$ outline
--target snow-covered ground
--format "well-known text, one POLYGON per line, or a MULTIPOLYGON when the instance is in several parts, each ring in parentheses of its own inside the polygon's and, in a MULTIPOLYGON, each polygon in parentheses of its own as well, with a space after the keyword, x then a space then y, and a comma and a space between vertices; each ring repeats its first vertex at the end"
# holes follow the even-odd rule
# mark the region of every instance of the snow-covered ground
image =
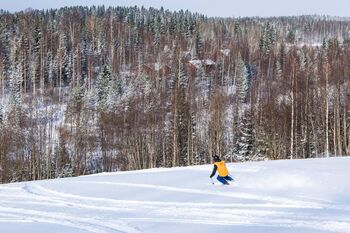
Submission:
POLYGON ((323 159, 261 162, 253 163, 229 164, 230 171, 235 180, 230 186, 212 185, 209 177, 212 167, 211 165, 182 168, 160 169, 102 174, 73 178, 0 185, 0 233, 16 233, 20 232, 31 233, 74 233, 89 232, 102 233, 106 232, 193 233, 218 232, 257 233, 261 232, 278 233, 311 233, 336 232, 343 233, 350 232, 350 158, 323 159))

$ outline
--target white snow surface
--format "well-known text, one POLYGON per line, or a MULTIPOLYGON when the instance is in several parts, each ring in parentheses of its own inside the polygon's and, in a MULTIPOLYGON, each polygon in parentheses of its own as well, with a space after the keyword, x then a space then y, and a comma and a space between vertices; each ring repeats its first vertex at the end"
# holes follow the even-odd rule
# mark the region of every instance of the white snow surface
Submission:
POLYGON ((235 181, 228 186, 219 185, 216 179, 213 186, 209 177, 212 169, 212 165, 177 168, 162 168, 128 172, 108 173, 72 178, 18 183, 0 185, 0 233, 17 233, 21 232, 32 233, 79 233, 83 232, 106 233, 115 232, 138 233, 198 233, 217 232, 260 233, 264 232, 275 233, 319 233, 334 232, 343 233, 350 232, 350 158, 330 158, 324 159, 271 161, 227 164, 235 181))

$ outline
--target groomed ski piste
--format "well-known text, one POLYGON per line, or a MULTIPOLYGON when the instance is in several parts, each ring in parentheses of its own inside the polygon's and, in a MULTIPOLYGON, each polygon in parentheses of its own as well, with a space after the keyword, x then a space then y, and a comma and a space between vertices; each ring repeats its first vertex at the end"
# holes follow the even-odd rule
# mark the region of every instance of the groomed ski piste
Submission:
POLYGON ((215 178, 213 186, 209 177, 213 165, 173 168, 161 168, 127 172, 107 173, 73 178, 17 183, 0 185, 0 233, 79 233, 83 232, 104 233, 116 232, 135 233, 204 233, 208 232, 229 233, 266 233, 315 233, 332 232, 345 233, 350 232, 350 158, 330 158, 326 159, 292 160, 237 163, 227 165, 235 181, 228 186, 219 185, 215 178))

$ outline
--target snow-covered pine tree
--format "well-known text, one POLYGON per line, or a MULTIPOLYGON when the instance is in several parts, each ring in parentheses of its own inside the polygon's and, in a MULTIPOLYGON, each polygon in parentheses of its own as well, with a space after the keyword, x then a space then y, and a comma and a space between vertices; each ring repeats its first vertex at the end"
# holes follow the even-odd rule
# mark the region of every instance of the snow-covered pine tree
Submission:
POLYGON ((22 86, 23 78, 21 74, 22 74, 22 67, 20 61, 16 66, 12 67, 9 83, 10 97, 10 103, 12 106, 16 106, 16 107, 20 105, 22 101, 22 86))
POLYGON ((241 161, 247 161, 252 159, 253 153, 253 143, 254 139, 253 134, 253 128, 250 109, 250 106, 246 104, 247 100, 249 86, 248 79, 248 71, 244 62, 240 54, 239 53, 236 63, 236 74, 235 79, 236 91, 236 95, 238 103, 238 116, 237 129, 238 131, 237 140, 234 152, 234 160, 241 161))
POLYGON ((73 57, 72 53, 70 53, 65 50, 64 53, 64 80, 66 83, 70 83, 73 75, 73 57))
POLYGON ((117 81, 113 79, 109 82, 109 86, 106 101, 106 107, 109 112, 112 112, 114 109, 120 97, 120 95, 118 89, 119 89, 117 81))
POLYGON ((237 146, 238 148, 238 153, 235 160, 242 161, 246 161, 253 160, 254 154, 254 131, 252 123, 251 113, 248 107, 244 112, 242 117, 241 118, 239 128, 239 134, 237 146))
POLYGON ((203 44, 203 40, 201 35, 198 29, 198 25, 195 31, 195 56, 201 59, 202 57, 203 44))
POLYGON ((295 42, 296 38, 296 30, 293 28, 288 28, 287 34, 286 35, 286 39, 287 43, 289 43, 293 44, 295 42))
POLYGON ((45 64, 46 64, 45 70, 48 83, 52 86, 54 85, 55 77, 57 70, 54 63, 54 59, 51 51, 49 51, 46 56, 46 60, 45 64))
POLYGON ((108 66, 104 66, 102 71, 99 75, 96 81, 97 97, 97 108, 100 110, 106 110, 107 104, 107 99, 110 81, 111 79, 111 74, 110 70, 108 66))
POLYGON ((187 124, 186 109, 187 111, 186 105, 187 107, 185 100, 186 91, 185 91, 188 83, 187 80, 188 80, 184 70, 183 62, 179 60, 178 83, 176 91, 177 91, 177 100, 176 104, 178 109, 176 117, 176 121, 178 132, 177 143, 179 151, 179 165, 183 165, 186 164, 187 160, 187 135, 188 137, 187 130, 187 124))
POLYGON ((262 29, 262 31, 259 43, 259 48, 263 55, 267 55, 270 53, 272 46, 275 41, 276 33, 274 26, 269 22, 265 23, 262 29))
POLYGON ((243 105, 246 101, 248 90, 248 72, 245 64, 240 54, 239 54, 237 59, 236 62, 236 75, 235 79, 236 91, 237 99, 241 105, 241 108, 243 105))

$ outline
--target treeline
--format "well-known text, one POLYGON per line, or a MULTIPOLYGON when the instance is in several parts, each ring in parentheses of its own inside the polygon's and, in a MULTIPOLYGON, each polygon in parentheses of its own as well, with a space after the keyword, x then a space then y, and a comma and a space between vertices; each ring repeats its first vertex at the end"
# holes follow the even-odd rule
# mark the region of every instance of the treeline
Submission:
POLYGON ((101 172, 150 168, 162 166, 167 167, 210 163, 213 155, 217 154, 229 161, 320 157, 350 155, 350 21, 317 16, 266 18, 211 18, 186 11, 172 12, 162 9, 127 7, 108 8, 102 7, 73 7, 46 11, 30 10, 12 14, 2 11, 0 17, 0 168, 1 182, 9 182, 71 176, 101 172))

